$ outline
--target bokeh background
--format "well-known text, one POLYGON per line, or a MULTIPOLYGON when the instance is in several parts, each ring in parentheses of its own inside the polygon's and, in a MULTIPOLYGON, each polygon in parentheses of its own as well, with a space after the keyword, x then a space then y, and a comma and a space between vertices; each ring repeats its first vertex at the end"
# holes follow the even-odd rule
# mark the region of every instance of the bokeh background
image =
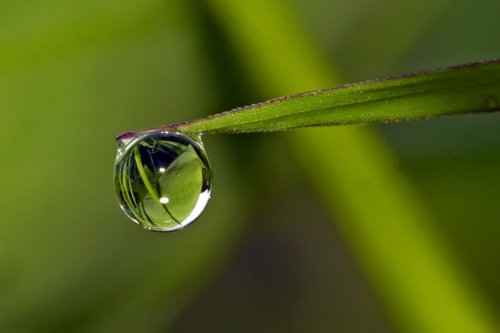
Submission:
MULTIPOLYGON (((267 75, 255 81, 255 72, 265 73, 266 68, 248 66, 234 41, 235 35, 220 18, 228 14, 212 1, 174 0, 0 1, 0 136, 2 140, 0 174, 0 331, 5 332, 235 332, 312 332, 403 331, 412 326, 411 317, 402 324, 384 293, 372 279, 376 267, 361 263, 354 245, 340 227, 336 209, 315 189, 282 133, 268 134, 207 136, 204 141, 214 168, 213 198, 199 220, 181 232, 163 234, 148 232, 128 221, 117 205, 113 185, 114 137, 124 131, 189 120, 277 96, 263 92, 267 75)), ((432 235, 448 252, 474 294, 470 299, 482 304, 490 317, 500 317, 500 115, 486 114, 375 126, 378 133, 396 157, 397 165, 433 217, 432 235)), ((346 83, 496 57, 500 56, 500 1, 430 0, 415 1, 329 0, 275 0, 261 3, 264 16, 270 3, 281 3, 317 50, 346 83)), ((233 0, 244 14, 248 3, 233 0)), ((401 265, 414 265, 398 253, 401 265)), ((431 296, 421 307, 432 307, 434 301, 431 296)), ((483 327, 500 330, 493 321, 483 327)), ((380 234, 392 233, 380 225, 380 234)), ((316 168, 315 161, 308 162, 310 170, 316 168)), ((437 272, 421 271, 423 277, 437 272)))

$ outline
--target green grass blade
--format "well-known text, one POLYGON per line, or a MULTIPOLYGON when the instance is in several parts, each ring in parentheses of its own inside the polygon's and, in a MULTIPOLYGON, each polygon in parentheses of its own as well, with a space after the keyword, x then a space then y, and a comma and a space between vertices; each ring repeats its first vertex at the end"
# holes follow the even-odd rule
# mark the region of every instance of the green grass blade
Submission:
POLYGON ((195 133, 202 132, 207 133, 218 132, 233 133, 246 132, 279 131, 308 126, 321 126, 378 122, 387 122, 468 113, 500 111, 500 60, 455 66, 445 69, 392 78, 335 87, 288 96, 214 115, 204 119, 171 126, 176 130, 195 133))
MULTIPOLYGON (((496 330, 497 322, 486 302, 476 290, 434 230, 435 221, 425 208, 414 189, 398 168, 395 159, 370 128, 352 126, 296 131, 287 135, 294 153, 299 156, 298 160, 337 219, 338 225, 360 259, 366 272, 373 282, 397 325, 404 331, 427 332, 460 331, 487 332, 496 330)), ((248 75, 254 79, 264 94, 283 94, 330 85, 336 81, 334 73, 297 24, 287 2, 279 0, 256 0, 249 2, 238 2, 230 0, 213 0, 208 2, 246 66, 248 75)), ((481 105, 488 105, 492 102, 484 95, 481 105)))

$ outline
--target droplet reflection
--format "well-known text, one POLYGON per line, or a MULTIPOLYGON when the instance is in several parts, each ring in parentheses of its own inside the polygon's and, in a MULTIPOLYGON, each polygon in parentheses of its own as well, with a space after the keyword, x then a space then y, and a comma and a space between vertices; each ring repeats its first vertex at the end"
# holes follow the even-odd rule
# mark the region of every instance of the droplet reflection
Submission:
POLYGON ((134 137, 126 137, 120 141, 115 166, 115 185, 120 204, 125 213, 134 221, 146 229, 157 231, 172 231, 180 229, 194 221, 203 211, 210 198, 212 173, 209 161, 204 148, 199 137, 194 137, 174 132, 161 131, 148 133, 134 137))

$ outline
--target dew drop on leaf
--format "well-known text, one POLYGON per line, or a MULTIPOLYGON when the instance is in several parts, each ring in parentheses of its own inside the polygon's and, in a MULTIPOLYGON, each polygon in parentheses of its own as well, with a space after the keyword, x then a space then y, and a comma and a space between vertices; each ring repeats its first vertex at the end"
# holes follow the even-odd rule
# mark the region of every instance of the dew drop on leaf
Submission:
POLYGON ((181 229, 195 220, 203 211, 210 197, 211 189, 212 170, 207 155, 200 138, 176 132, 161 131, 148 133, 130 137, 119 138, 120 144, 117 154, 115 165, 115 183, 118 199, 123 210, 132 220, 146 229, 156 231, 172 231, 181 229))

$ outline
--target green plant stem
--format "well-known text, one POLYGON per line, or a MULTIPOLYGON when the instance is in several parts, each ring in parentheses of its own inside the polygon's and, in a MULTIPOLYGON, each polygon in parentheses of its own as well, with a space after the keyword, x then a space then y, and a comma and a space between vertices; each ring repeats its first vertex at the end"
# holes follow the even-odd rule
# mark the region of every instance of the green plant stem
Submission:
POLYGON ((200 120, 168 126, 174 130, 195 133, 229 133, 275 131, 281 131, 299 127, 398 121, 458 114, 500 111, 500 60, 451 67, 447 69, 409 75, 400 77, 342 86, 288 96, 214 115, 200 120))
MULTIPOLYGON (((296 131, 287 135, 294 153, 337 219, 338 225, 359 257, 367 273, 371 277, 394 320, 405 331, 428 332, 486 332, 495 330, 496 322, 486 303, 478 294, 433 229, 435 222, 419 199, 416 192, 397 168, 393 157, 371 129, 356 127, 333 128, 296 131)), ((284 95, 300 90, 313 89, 334 84, 338 79, 298 25, 286 2, 278 0, 257 0, 246 2, 227 0, 207 1, 227 33, 228 37, 248 67, 248 73, 260 86, 264 94, 284 95)))

